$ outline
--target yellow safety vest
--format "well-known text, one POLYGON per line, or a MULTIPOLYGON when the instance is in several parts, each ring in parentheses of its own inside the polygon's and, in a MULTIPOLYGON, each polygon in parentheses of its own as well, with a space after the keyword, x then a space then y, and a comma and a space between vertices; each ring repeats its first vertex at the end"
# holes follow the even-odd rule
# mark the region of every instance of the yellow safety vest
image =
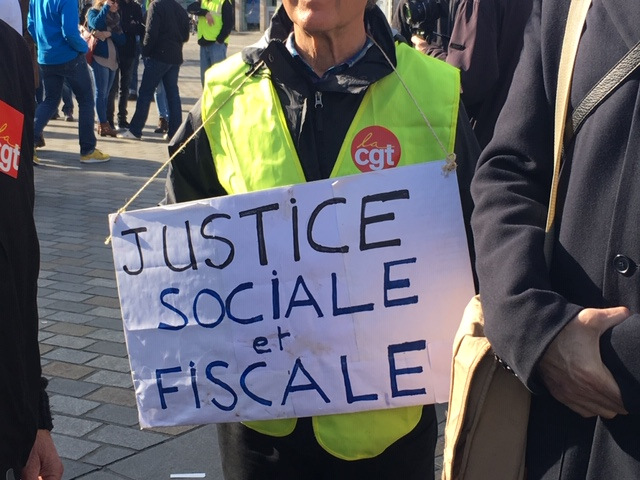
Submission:
MULTIPOLYGON (((413 96, 413 100, 394 73, 376 82, 368 89, 345 137, 331 176, 337 177, 375 169, 413 164, 446 158, 443 148, 452 153, 454 148, 460 95, 460 82, 458 70, 439 60, 426 56, 404 44, 396 46, 399 73, 413 96), (434 137, 414 101, 418 104, 443 146, 434 137)), ((305 178, 276 92, 268 75, 255 75, 230 99, 231 93, 245 78, 248 67, 237 53, 224 62, 215 65, 207 72, 202 103, 202 114, 220 184, 230 195, 305 182, 305 178), (215 111, 215 117, 207 120, 215 111)), ((415 428, 421 417, 422 406, 313 417, 312 422, 317 441, 327 451, 338 458, 355 460, 374 457, 415 428)), ((247 426, 264 434, 281 437, 294 432, 296 418, 246 422, 247 426)))
MULTIPOLYGON (((198 39, 203 38, 210 41, 215 41, 222 30, 222 7, 225 1, 230 1, 228 0, 201 0, 201 7, 209 11, 213 17, 214 21, 213 25, 209 25, 205 16, 198 16, 198 22, 197 27, 198 39)), ((228 43, 228 37, 226 41, 228 43)))

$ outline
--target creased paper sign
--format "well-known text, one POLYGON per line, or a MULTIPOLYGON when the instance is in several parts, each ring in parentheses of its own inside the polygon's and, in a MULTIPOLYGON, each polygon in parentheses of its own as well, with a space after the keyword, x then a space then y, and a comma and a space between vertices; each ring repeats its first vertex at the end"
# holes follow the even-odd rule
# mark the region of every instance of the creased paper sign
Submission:
POLYGON ((250 193, 137 211, 110 216, 114 260, 126 338, 141 425, 145 427, 307 416, 387 408, 447 401, 452 341, 464 307, 474 292, 456 177, 442 174, 443 161, 250 193))

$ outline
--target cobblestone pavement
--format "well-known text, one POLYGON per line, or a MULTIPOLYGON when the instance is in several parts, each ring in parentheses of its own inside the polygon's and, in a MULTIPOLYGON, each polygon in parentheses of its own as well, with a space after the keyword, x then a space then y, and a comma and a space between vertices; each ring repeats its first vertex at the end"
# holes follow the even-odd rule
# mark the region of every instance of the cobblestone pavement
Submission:
MULTIPOLYGON (((141 141, 106 138, 98 138, 98 148, 112 156, 111 162, 103 164, 80 164, 76 123, 53 119, 45 129, 46 146, 37 151, 42 164, 36 170, 36 220, 41 246, 41 268, 39 284, 40 334, 43 371, 50 381, 48 389, 54 418, 53 438, 65 465, 65 479, 105 480, 127 479, 136 480, 168 479, 172 473, 205 473, 208 479, 222 479, 215 429, 212 425, 140 430, 121 321, 111 250, 105 243, 108 232, 107 215, 116 211, 151 177, 167 158, 166 142, 153 131, 157 122, 157 112, 153 105, 141 141)), ((184 48, 185 61, 181 69, 179 86, 185 114, 200 97, 198 46, 193 35, 184 48)), ((129 209, 152 207, 163 197, 164 171, 142 194, 129 209)), ((260 38, 257 33, 235 33, 231 36, 229 55, 260 38)), ((439 470, 442 448, 440 435, 437 463, 439 470)), ((129 120, 133 114, 136 102, 129 102, 129 120)), ((444 407, 438 409, 442 421, 444 407)))

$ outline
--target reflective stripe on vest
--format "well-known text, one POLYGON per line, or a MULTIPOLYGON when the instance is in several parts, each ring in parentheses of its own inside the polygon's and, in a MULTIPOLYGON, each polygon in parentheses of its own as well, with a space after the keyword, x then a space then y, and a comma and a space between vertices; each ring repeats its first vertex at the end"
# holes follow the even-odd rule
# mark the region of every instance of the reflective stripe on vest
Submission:
MULTIPOLYGON (((405 45, 397 45, 398 72, 413 95, 413 100, 394 72, 378 81, 368 89, 345 137, 331 177, 337 177, 366 171, 444 159, 446 155, 441 146, 453 153, 457 122, 460 91, 459 73, 456 69, 439 60, 424 55, 405 45), (443 145, 435 139, 415 104, 414 98, 443 145)), ((248 67, 237 53, 224 62, 215 65, 207 71, 202 102, 202 115, 221 186, 230 194, 242 193, 305 182, 304 174, 277 95, 267 73, 258 74, 244 84, 238 94, 229 99, 231 92, 245 79, 248 67)), ((374 457, 415 428, 421 417, 422 406, 313 417, 312 422, 317 441, 327 451, 338 458, 354 460, 374 457)), ((288 435, 295 429, 296 418, 245 422, 249 427, 264 434, 280 437, 288 435)))
POLYGON ((226 0, 201 0, 201 7, 210 12, 214 20, 213 25, 209 25, 206 19, 206 16, 198 16, 198 20, 197 29, 198 39, 203 38, 210 41, 215 41, 222 30, 222 6, 226 0))

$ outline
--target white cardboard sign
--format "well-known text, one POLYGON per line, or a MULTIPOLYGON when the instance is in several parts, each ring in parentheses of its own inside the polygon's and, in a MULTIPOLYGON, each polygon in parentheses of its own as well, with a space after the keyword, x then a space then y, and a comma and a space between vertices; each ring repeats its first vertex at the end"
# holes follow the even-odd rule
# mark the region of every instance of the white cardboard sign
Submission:
POLYGON ((114 260, 129 357, 142 427, 209 423, 306 416, 447 402, 452 341, 464 308, 474 292, 456 177, 442 174, 443 161, 422 164, 268 190, 124 213, 110 216, 114 260))

